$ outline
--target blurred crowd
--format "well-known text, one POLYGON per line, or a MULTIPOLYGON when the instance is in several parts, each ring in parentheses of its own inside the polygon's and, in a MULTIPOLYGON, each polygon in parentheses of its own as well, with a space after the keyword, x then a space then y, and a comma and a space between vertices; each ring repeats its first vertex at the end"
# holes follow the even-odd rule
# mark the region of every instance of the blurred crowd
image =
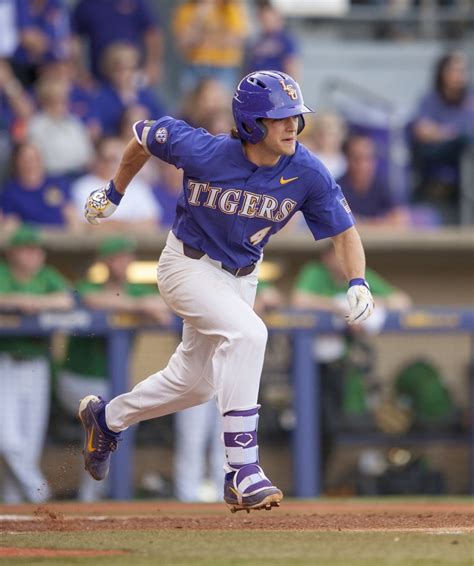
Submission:
MULTIPOLYGON (((167 73, 164 61, 164 22, 159 20, 159 11, 144 0, 99 1, 81 0, 69 6, 59 0, 2 0, 0 26, 0 214, 2 230, 9 232, 22 222, 80 232, 86 229, 82 212, 85 197, 112 177, 136 121, 171 114, 216 134, 228 133, 232 126, 231 95, 241 75, 262 68, 281 70, 302 79, 302 60, 297 38, 277 8, 268 0, 255 0, 250 20, 248 4, 235 0, 192 0, 176 3, 169 22, 173 40, 167 47, 180 63, 179 84, 170 102, 164 94, 167 73)), ((429 227, 459 223, 462 200, 461 163, 474 138, 474 97, 470 87, 467 58, 461 51, 444 54, 433 70, 433 86, 420 101, 405 129, 405 144, 411 155, 409 165, 393 175, 388 137, 347 121, 332 109, 318 108, 302 140, 319 156, 339 182, 356 217, 362 223, 394 228, 429 227)), ((154 161, 134 180, 115 218, 102 226, 101 231, 165 229, 172 223, 174 204, 181 187, 181 172, 165 164, 154 161)))

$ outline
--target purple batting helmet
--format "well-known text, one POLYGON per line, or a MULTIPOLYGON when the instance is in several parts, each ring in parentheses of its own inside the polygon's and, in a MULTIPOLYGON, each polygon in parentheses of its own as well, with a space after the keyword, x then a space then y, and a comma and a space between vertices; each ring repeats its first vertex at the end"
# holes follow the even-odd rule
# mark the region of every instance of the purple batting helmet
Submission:
POLYGON ((257 143, 265 138, 267 131, 262 122, 263 118, 280 119, 298 115, 298 135, 303 129, 305 124, 303 114, 314 111, 304 104, 300 88, 297 82, 287 74, 277 71, 257 71, 248 75, 241 80, 233 97, 232 110, 238 133, 243 140, 253 144, 257 143))

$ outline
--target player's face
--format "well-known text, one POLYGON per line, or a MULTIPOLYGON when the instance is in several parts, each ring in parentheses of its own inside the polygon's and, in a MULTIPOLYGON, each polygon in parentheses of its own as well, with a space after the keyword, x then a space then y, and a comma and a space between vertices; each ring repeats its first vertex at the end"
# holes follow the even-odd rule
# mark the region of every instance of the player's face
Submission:
POLYGON ((297 116, 280 119, 264 119, 263 122, 267 129, 267 134, 265 138, 262 142, 262 147, 266 147, 267 151, 275 153, 277 155, 284 155, 288 156, 293 155, 296 149, 296 144, 298 125, 298 120, 297 116))
POLYGON ((127 280, 127 270, 134 258, 133 254, 127 253, 118 253, 111 256, 107 259, 106 263, 108 267, 110 276, 114 281, 118 281, 123 282, 127 280))

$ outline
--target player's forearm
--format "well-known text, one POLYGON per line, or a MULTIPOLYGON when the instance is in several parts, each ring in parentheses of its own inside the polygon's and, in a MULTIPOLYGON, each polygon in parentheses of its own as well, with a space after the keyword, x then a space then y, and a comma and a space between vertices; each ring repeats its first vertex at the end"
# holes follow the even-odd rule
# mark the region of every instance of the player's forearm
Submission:
POLYGON ((358 278, 365 278, 365 270, 366 264, 364 251, 359 234, 355 228, 352 227, 347 230, 333 237, 332 241, 335 248, 337 258, 348 281, 358 278))
POLYGON ((123 312, 135 312, 137 309, 137 302, 135 298, 127 296, 125 292, 118 295, 117 292, 104 291, 102 292, 92 293, 88 294, 83 297, 83 303, 88 307, 95 310, 101 310, 123 312))
POLYGON ((292 297, 292 306, 302 309, 309 309, 322 310, 332 312, 339 312, 341 309, 340 305, 331 297, 300 291, 296 291, 292 297))
POLYGON ((56 292, 58 293, 53 293, 36 297, 34 297, 38 311, 47 310, 61 310, 63 311, 72 309, 74 306, 74 302, 70 294, 66 292, 56 292))
POLYGON ((116 188, 118 192, 123 194, 130 182, 141 169, 150 157, 134 137, 128 144, 125 150, 117 172, 113 180, 116 188))

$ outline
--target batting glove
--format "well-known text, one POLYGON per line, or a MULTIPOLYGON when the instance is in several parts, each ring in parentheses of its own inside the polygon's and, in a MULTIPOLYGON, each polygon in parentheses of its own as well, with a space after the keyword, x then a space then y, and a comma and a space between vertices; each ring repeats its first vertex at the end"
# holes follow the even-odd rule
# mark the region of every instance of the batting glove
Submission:
POLYGON ((360 323, 368 318, 373 312, 375 304, 368 283, 362 278, 351 279, 349 283, 349 288, 347 292, 347 298, 350 309, 350 314, 346 317, 348 324, 360 323))
POLYGON ((116 209, 122 199, 123 195, 116 190, 113 180, 111 180, 106 186, 92 192, 88 197, 85 206, 84 214, 87 220, 91 224, 99 224, 99 219, 105 218, 111 216, 116 209))

